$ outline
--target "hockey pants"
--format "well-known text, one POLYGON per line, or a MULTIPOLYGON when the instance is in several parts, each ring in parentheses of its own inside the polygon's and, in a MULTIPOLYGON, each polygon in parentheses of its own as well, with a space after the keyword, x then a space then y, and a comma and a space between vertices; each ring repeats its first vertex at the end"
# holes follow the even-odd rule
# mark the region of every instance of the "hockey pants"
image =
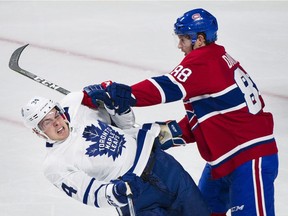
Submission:
MULTIPOLYGON (((133 197, 134 208, 137 216, 207 216, 211 214, 205 202, 199 189, 191 177, 177 161, 170 155, 162 150, 158 147, 156 147, 151 154, 149 161, 140 179, 137 183, 137 188, 141 190, 139 197, 133 197)), ((122 213, 120 215, 128 216, 130 215, 128 206, 126 206, 121 208, 122 213)), ((125 180, 125 175, 122 179, 125 180)), ((132 191, 133 193, 133 186, 132 191)))

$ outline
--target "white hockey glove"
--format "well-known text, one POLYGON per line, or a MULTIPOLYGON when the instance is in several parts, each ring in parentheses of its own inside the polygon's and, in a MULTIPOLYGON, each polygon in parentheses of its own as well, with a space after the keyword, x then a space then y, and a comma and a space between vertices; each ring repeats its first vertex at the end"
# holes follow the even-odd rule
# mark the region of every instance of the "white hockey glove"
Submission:
POLYGON ((159 140, 161 145, 161 149, 166 150, 174 146, 185 146, 186 144, 185 140, 182 137, 181 139, 182 133, 182 131, 180 127, 176 121, 175 120, 164 122, 155 122, 160 125, 161 130, 159 136, 159 140))

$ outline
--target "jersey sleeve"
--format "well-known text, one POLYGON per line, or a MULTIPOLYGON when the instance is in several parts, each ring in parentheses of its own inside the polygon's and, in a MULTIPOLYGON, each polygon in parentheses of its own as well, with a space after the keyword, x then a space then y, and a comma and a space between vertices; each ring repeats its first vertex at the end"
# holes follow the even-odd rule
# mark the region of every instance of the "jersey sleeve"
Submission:
POLYGON ((134 106, 144 106, 151 105, 160 104, 162 100, 161 97, 160 93, 156 86, 149 80, 148 79, 143 81, 142 81, 131 86, 132 92, 132 93, 136 99, 136 105, 134 106))
POLYGON ((132 109, 128 112, 120 115, 116 113, 115 115, 111 115, 111 118, 113 122, 115 125, 116 126, 121 129, 129 129, 133 127, 135 123, 135 116, 133 111, 132 109))
POLYGON ((185 143, 190 143, 195 142, 195 139, 193 133, 191 131, 191 127, 189 123, 189 121, 186 115, 182 120, 178 122, 179 125, 182 131, 182 138, 187 142, 185 143))
POLYGON ((183 87, 178 81, 174 79, 172 75, 168 74, 166 74, 161 76, 150 78, 131 86, 132 90, 132 94, 135 96, 136 100, 136 106, 145 106, 154 105, 162 103, 167 103, 183 99, 186 95, 186 91, 183 87))
POLYGON ((205 94, 210 91, 210 83, 214 80, 218 80, 214 72, 207 63, 207 58, 214 63, 215 59, 211 60, 211 56, 207 54, 199 54, 199 52, 205 52, 200 49, 192 52, 183 59, 179 65, 175 67, 172 71, 161 76, 154 77, 147 79, 132 86, 132 93, 136 99, 136 106, 147 106, 154 105, 162 103, 167 103, 180 100, 187 100, 192 97, 205 94), (204 55, 204 58, 197 57, 204 55))
POLYGON ((91 108, 96 108, 98 107, 94 104, 93 103, 91 98, 84 90, 83 92, 84 96, 83 94, 82 105, 83 105, 87 106, 91 108))
POLYGON ((106 188, 109 182, 99 181, 73 166, 66 165, 58 161, 57 164, 51 165, 44 167, 44 174, 49 181, 68 196, 87 205, 93 206, 98 208, 107 207, 112 207, 108 202, 106 198, 106 188), (57 172, 54 171, 57 170, 57 172))

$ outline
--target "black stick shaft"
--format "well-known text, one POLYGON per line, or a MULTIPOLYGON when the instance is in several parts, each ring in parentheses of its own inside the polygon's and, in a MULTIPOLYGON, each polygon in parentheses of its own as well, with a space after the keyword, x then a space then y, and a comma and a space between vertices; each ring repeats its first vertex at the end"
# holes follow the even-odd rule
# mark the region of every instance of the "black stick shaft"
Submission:
POLYGON ((37 75, 30 72, 21 68, 19 65, 19 61, 22 51, 30 44, 27 44, 15 50, 12 55, 9 62, 9 68, 41 84, 46 86, 63 94, 66 95, 70 93, 70 91, 59 86, 54 83, 47 80, 38 76, 37 75))

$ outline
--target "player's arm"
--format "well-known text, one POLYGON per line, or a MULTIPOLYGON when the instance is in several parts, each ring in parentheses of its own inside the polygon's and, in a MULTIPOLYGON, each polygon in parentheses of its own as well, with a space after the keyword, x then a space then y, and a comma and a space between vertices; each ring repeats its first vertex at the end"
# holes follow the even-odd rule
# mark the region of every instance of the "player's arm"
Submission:
MULTIPOLYGON (((147 106, 154 105, 162 103, 167 103, 183 99, 186 95, 186 91, 181 82, 173 76, 173 71, 172 73, 144 80, 138 83, 131 86, 110 81, 108 85, 106 81, 104 88, 103 83, 99 85, 91 85, 84 88, 85 96, 90 96, 85 98, 84 104, 89 105, 97 104, 99 100, 104 102, 105 106, 114 111, 120 115, 129 111, 131 106, 147 106)), ((180 78, 181 77, 183 79, 181 74, 180 78)))
POLYGON ((45 172, 44 172, 49 181, 68 196, 84 204, 92 206, 99 208, 114 207, 121 207, 127 205, 127 199, 126 194, 127 186, 124 181, 120 180, 114 180, 110 182, 99 181, 74 167, 70 166, 65 167, 59 170, 61 165, 57 165, 57 167, 46 167, 45 172))
POLYGON ((181 136, 185 141, 186 143, 190 143, 195 142, 195 139, 193 134, 191 130, 191 124, 190 126, 189 121, 187 117, 188 116, 184 116, 184 118, 179 121, 178 124, 182 131, 182 135, 181 136))
POLYGON ((158 104, 163 103, 167 103, 183 99, 186 95, 186 91, 182 84, 175 79, 170 73, 165 75, 151 78, 152 79, 147 79, 140 82, 131 86, 114 82, 105 89, 110 99, 108 106, 110 106, 118 112, 122 112, 126 110, 131 106, 149 106, 158 104))
POLYGON ((166 74, 166 75, 150 78, 152 79, 147 79, 131 86, 132 91, 132 95, 135 97, 136 101, 136 106, 147 106, 154 105, 162 103, 167 103, 175 101, 182 100, 186 95, 186 91, 180 82, 179 82, 170 74, 166 74))
POLYGON ((136 100, 136 106, 148 106, 163 103, 167 103, 176 101, 181 100, 189 99, 196 96, 201 95, 208 91, 211 85, 209 81, 211 78, 204 75, 200 72, 209 70, 208 65, 200 63, 198 64, 192 64, 193 60, 185 59, 169 73, 164 75, 150 78, 140 82, 131 86, 132 94, 136 100))

